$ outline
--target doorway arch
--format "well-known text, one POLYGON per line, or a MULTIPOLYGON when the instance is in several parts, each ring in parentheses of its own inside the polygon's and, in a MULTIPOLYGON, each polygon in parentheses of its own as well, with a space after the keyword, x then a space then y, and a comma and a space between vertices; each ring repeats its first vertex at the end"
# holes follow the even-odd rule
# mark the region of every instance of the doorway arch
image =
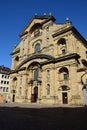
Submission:
POLYGON ((12 102, 15 102, 15 94, 13 94, 12 98, 12 102))
POLYGON ((34 90, 34 101, 37 102, 38 94, 38 87, 35 87, 34 90))
POLYGON ((34 87, 34 92, 35 93, 31 94, 31 102, 37 102, 38 96, 38 87, 36 87, 38 86, 34 87))
POLYGON ((68 90, 71 90, 69 89, 71 88, 66 85, 61 85, 63 86, 60 86, 58 90, 61 91, 62 97, 62 104, 68 104, 68 90))

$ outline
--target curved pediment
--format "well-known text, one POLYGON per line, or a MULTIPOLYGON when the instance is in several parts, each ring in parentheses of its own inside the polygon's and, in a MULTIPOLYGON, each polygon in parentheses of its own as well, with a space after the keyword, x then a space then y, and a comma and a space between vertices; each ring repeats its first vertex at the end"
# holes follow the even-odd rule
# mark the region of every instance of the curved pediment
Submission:
POLYGON ((49 61, 50 60, 54 60, 54 57, 49 55, 43 54, 37 54, 33 55, 27 58, 18 65, 17 69, 18 69, 23 65, 28 62, 35 59, 47 59, 49 61))
POLYGON ((39 23, 34 24, 32 27, 31 27, 29 31, 30 33, 31 35, 33 31, 38 28, 41 28, 42 25, 39 23))
POLYGON ((55 21, 55 18, 52 16, 36 16, 38 15, 34 16, 31 20, 25 27, 21 33, 20 36, 21 37, 29 33, 30 35, 36 28, 40 27, 45 23, 51 20, 54 21, 55 21))

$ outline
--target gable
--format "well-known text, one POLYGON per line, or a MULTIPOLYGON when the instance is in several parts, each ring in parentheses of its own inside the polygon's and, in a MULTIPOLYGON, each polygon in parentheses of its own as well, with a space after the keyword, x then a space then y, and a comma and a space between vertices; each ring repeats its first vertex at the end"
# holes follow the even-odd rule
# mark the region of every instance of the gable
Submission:
POLYGON ((47 22, 51 20, 55 21, 55 18, 52 16, 34 16, 31 20, 25 27, 21 33, 20 36, 21 37, 26 34, 28 33, 31 34, 33 30, 34 32, 34 28, 35 29, 42 26, 45 22, 47 22))

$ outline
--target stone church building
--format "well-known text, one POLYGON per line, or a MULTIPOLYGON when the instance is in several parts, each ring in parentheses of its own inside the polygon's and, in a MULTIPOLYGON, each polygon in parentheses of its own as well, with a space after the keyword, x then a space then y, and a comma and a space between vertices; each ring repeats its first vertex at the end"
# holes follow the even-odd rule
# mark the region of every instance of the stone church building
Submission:
POLYGON ((46 104, 67 104, 72 105, 74 104, 81 105, 84 103, 83 84, 82 79, 86 69, 86 65, 83 63, 86 62, 87 54, 87 42, 85 39, 77 30, 72 24, 69 20, 68 17, 65 21, 65 23, 55 23, 56 19, 51 15, 45 15, 41 16, 35 15, 25 27, 21 33, 20 34, 20 41, 14 48, 11 54, 12 58, 12 65, 10 77, 10 101, 13 102, 20 102, 18 103, 26 102, 46 104))

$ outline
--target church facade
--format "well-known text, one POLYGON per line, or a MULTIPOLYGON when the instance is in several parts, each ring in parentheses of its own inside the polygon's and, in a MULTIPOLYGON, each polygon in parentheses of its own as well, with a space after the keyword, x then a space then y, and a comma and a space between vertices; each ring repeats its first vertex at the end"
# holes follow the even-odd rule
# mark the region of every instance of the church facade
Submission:
POLYGON ((87 41, 83 37, 72 24, 67 18, 64 23, 56 23, 54 17, 50 15, 48 17, 47 15, 39 16, 35 15, 22 31, 20 35, 20 42, 14 48, 12 54, 11 52, 12 60, 12 68, 10 76, 10 93, 11 91, 10 97, 10 101, 13 102, 20 102, 18 103, 26 102, 46 104, 65 104, 74 105, 72 104, 82 105, 84 101, 83 89, 83 85, 81 81, 82 75, 84 74, 84 70, 86 70, 86 66, 82 63, 83 58, 85 61, 87 57, 87 41))

